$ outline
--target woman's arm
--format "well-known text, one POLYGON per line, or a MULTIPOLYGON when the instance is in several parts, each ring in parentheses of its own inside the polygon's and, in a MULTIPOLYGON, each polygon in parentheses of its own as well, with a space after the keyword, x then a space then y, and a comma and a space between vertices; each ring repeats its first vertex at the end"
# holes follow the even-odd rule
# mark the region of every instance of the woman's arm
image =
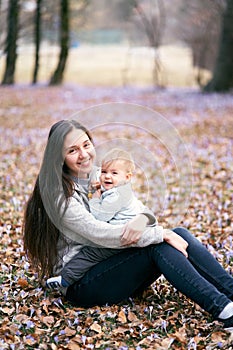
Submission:
MULTIPOLYGON (((122 248, 122 233, 123 225, 112 225, 95 219, 79 201, 75 198, 71 197, 66 210, 62 218, 60 230, 67 237, 81 244, 84 244, 92 246, 98 246, 110 248, 122 248)), ((162 229, 156 226, 151 228, 147 228, 141 235, 141 238, 135 243, 129 246, 136 246, 140 247, 159 243, 163 241, 162 229)))
MULTIPOLYGON (((144 215, 140 214, 132 220, 124 227, 123 231, 123 235, 121 240, 123 245, 126 246, 137 243, 142 236, 142 232, 143 232, 148 222, 148 218, 144 215)), ((188 243, 180 236, 173 231, 169 229, 162 229, 163 240, 178 250, 187 257, 188 257, 187 249, 188 245, 188 243)), ((157 225, 157 230, 158 230, 163 227, 157 225)))
POLYGON ((149 222, 149 217, 143 214, 139 214, 134 218, 127 223, 123 228, 122 235, 121 239, 122 245, 127 246, 134 244, 138 242, 142 236, 142 234, 145 230, 149 222))

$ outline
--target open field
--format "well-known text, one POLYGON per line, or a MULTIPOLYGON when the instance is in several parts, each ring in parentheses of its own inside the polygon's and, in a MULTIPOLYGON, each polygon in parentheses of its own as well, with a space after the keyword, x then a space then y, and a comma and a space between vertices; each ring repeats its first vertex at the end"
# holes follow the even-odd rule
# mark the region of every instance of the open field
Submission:
MULTIPOLYGON (((233 231, 233 157, 232 153, 233 141, 233 100, 231 94, 202 94, 196 88, 188 89, 173 88, 169 89, 101 87, 84 87, 71 84, 59 87, 17 85, 13 87, 0 87, 0 248, 1 252, 0 287, 0 349, 19 350, 29 349, 58 350, 100 349, 121 350, 147 349, 168 350, 211 350, 216 349, 231 350, 233 341, 232 334, 223 330, 220 324, 203 311, 195 304, 177 292, 165 279, 161 278, 139 298, 134 298, 119 305, 84 309, 71 306, 57 293, 49 293, 39 285, 36 272, 30 267, 23 250, 22 224, 24 205, 31 191, 38 172, 44 147, 50 126, 56 121, 69 118, 77 112, 92 106, 114 102, 124 103, 126 112, 129 104, 136 104, 160 113, 174 130, 186 146, 192 166, 191 180, 186 185, 190 189, 187 208, 179 224, 189 228, 208 248, 223 265, 226 270, 232 273, 233 261, 232 235, 233 231)), ((148 137, 141 137, 139 131, 130 134, 125 127, 120 130, 126 138, 135 139, 148 154, 154 149, 156 155, 160 156, 161 169, 168 172, 167 190, 171 201, 166 210, 159 215, 159 220, 164 227, 171 227, 176 220, 173 215, 176 203, 172 201, 177 191, 177 180, 174 176, 174 164, 170 163, 163 153, 163 146, 157 142, 155 147, 148 137)), ((107 138, 120 136, 113 130, 111 135, 106 129, 94 134, 97 143, 107 138)), ((159 187, 152 158, 148 171, 154 189, 159 187)), ((142 123, 142 128, 150 130, 150 124, 145 123, 142 115, 134 113, 135 122, 142 123)), ((143 199, 143 186, 136 189, 139 197, 143 199)), ((106 115, 101 119, 93 120, 98 123, 104 122, 106 115)), ((142 158, 147 154, 141 153, 142 158)))
MULTIPOLYGON (((154 57, 154 53, 152 49, 145 47, 112 46, 108 45, 98 46, 88 46, 84 45, 77 48, 71 48, 69 57, 65 74, 65 82, 70 83, 74 83, 86 86, 94 85, 111 86, 121 86, 125 85, 134 86, 153 86, 152 76, 154 57)), ((192 87, 196 85, 192 63, 191 51, 183 46, 164 46, 160 48, 158 52, 161 62, 161 82, 166 86, 185 86, 192 87)), ((30 83, 33 69, 33 49, 30 47, 24 47, 19 49, 19 54, 17 63, 16 78, 16 83, 30 83)), ((39 82, 47 82, 56 65, 58 52, 57 48, 44 44, 41 51, 41 62, 40 67, 39 82)), ((2 75, 4 64, 3 56, 0 61, 0 74, 2 75)))

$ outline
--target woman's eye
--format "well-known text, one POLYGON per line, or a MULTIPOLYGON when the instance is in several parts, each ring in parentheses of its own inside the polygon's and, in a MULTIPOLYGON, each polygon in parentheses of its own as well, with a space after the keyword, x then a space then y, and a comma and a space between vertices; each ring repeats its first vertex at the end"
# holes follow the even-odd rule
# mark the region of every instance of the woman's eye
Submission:
POLYGON ((84 146, 86 148, 88 148, 92 145, 90 143, 86 143, 84 146))
POLYGON ((68 152, 68 154, 71 154, 76 152, 76 150, 74 149, 70 149, 68 152))

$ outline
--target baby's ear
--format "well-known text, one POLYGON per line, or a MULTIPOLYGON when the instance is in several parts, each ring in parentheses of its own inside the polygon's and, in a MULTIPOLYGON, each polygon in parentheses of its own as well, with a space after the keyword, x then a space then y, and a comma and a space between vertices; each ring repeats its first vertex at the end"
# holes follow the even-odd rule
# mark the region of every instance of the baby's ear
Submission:
POLYGON ((126 179, 129 181, 130 181, 133 175, 132 172, 128 172, 126 175, 126 179))

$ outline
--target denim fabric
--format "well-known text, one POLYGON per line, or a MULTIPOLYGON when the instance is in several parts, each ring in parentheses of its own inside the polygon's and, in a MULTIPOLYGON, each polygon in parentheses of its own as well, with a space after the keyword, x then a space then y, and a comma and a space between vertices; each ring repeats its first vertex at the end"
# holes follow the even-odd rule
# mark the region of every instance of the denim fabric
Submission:
POLYGON ((165 242, 156 245, 152 245, 142 248, 128 248, 113 256, 99 263, 88 271, 82 279, 68 287, 66 299, 77 306, 88 307, 96 305, 109 305, 121 302, 136 293, 146 288, 162 274, 179 291, 201 306, 204 310, 210 313, 216 319, 222 310, 233 298, 233 279, 222 267, 217 261, 199 241, 187 230, 183 228, 175 228, 174 231, 185 239, 188 243, 188 259, 180 252, 165 242))

